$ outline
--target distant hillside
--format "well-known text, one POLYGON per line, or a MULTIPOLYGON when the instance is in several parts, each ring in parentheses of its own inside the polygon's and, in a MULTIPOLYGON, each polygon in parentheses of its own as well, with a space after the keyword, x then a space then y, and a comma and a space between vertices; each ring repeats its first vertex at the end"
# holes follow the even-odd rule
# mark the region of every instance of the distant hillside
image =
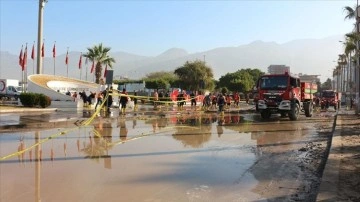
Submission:
MULTIPOLYGON (((125 76, 136 79, 140 78, 151 72, 158 71, 172 71, 181 66, 187 61, 204 60, 204 56, 207 64, 213 68, 216 79, 229 72, 233 72, 243 68, 258 68, 264 71, 271 64, 284 64, 290 66, 292 72, 296 73, 313 74, 321 75, 322 82, 331 75, 331 72, 335 65, 334 60, 337 60, 338 54, 342 52, 342 46, 338 41, 343 39, 343 36, 335 36, 322 39, 304 39, 291 41, 283 44, 272 42, 255 41, 248 44, 235 47, 221 47, 201 52, 189 54, 184 49, 176 48, 170 49, 155 57, 149 57, 132 54, 124 52, 114 52, 110 55, 115 58, 114 73, 114 77, 125 76)), ((1 50, 0 55, 0 72, 1 78, 10 78, 21 79, 21 71, 18 62, 18 56, 1 50)), ((80 52, 69 52, 69 77, 80 78, 80 71, 78 68, 78 63, 80 52)), ((60 55, 56 57, 56 74, 66 76, 65 55, 60 55)), ((54 66, 54 59, 49 57, 44 59, 44 74, 53 74, 54 66)), ((88 81, 92 79, 90 72, 91 64, 85 65, 83 59, 82 79, 85 79, 87 68, 87 75, 88 81)), ((32 60, 28 60, 28 72, 32 74, 33 68, 32 60)))

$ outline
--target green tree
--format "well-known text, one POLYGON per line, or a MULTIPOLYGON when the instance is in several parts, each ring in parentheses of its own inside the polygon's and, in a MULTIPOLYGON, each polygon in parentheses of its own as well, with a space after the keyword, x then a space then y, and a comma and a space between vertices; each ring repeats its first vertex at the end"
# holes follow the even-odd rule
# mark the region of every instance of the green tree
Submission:
POLYGON ((146 79, 159 79, 159 78, 170 81, 178 79, 178 77, 171 71, 160 71, 158 72, 153 72, 148 74, 143 78, 146 79))
POLYGON ((243 71, 247 71, 252 77, 255 84, 259 78, 266 73, 264 71, 263 73, 260 69, 254 68, 256 69, 250 69, 248 68, 244 70, 240 70, 243 71))
POLYGON ((178 76, 180 81, 181 81, 183 86, 182 88, 192 90, 208 89, 212 82, 213 76, 213 72, 211 68, 207 66, 206 66, 205 62, 198 60, 191 62, 187 61, 184 65, 178 68, 174 71, 174 74, 178 76))
POLYGON ((179 79, 173 72, 169 71, 170 72, 164 71, 160 71, 158 72, 153 72, 148 74, 143 78, 145 81, 146 82, 150 82, 152 83, 148 85, 150 86, 157 87, 155 88, 153 89, 167 89, 170 87, 178 87, 177 85, 179 82, 180 84, 179 79))
POLYGON ((168 89, 169 85, 169 82, 165 80, 161 79, 156 79, 152 80, 146 80, 145 85, 146 88, 151 89, 168 89))
POLYGON ((222 87, 220 91, 224 96, 226 94, 230 91, 226 88, 228 87, 222 87))
POLYGON ((95 82, 98 83, 102 74, 102 65, 106 65, 112 68, 113 64, 114 62, 115 64, 115 59, 111 57, 108 55, 111 48, 107 47, 104 47, 101 42, 99 45, 95 45, 91 48, 87 48, 88 52, 82 55, 87 58, 92 62, 96 63, 95 68, 95 78, 96 78, 95 82))
POLYGON ((324 90, 328 90, 332 89, 332 82, 330 78, 328 78, 325 82, 321 84, 321 89, 324 90))
POLYGON ((262 72, 258 69, 242 69, 232 73, 228 73, 220 78, 218 84, 217 83, 217 88, 226 87, 231 91, 233 92, 238 91, 242 92, 246 92, 250 91, 255 84, 257 80, 260 76, 264 74, 264 72, 262 72))

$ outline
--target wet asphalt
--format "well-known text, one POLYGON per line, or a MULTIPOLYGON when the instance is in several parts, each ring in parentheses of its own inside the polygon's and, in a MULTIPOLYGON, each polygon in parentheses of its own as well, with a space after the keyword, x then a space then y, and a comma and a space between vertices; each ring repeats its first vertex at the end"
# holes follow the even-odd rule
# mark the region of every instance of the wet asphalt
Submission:
POLYGON ((137 112, 130 110, 124 115, 119 115, 119 109, 112 109, 110 116, 104 113, 96 114, 91 110, 55 109, 44 111, 1 113, 0 136, 1 143, 0 156, 6 159, 0 160, 1 201, 30 201, 40 199, 44 201, 219 201, 268 201, 312 199, 316 197, 316 190, 319 185, 318 171, 324 163, 321 159, 324 155, 332 129, 334 111, 318 112, 311 119, 303 116, 296 122, 274 115, 270 120, 264 121, 254 111, 254 106, 244 104, 238 108, 234 108, 221 114, 215 110, 208 112, 188 108, 180 111, 175 107, 165 107, 155 110, 150 106, 140 106, 137 112))

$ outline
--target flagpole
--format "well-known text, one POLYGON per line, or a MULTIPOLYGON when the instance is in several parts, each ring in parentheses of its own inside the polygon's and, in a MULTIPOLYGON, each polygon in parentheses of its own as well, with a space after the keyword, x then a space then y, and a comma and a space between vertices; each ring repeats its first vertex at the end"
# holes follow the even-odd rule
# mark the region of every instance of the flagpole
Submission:
POLYGON ((22 83, 23 81, 23 63, 24 65, 23 58, 23 46, 22 44, 21 50, 19 56, 19 64, 21 68, 22 74, 22 83))
MULTIPOLYGON (((33 62, 33 74, 35 74, 34 69, 34 65, 35 63, 34 58, 32 58, 33 62)), ((35 45, 35 40, 34 43, 33 48, 35 45)))
POLYGON ((22 70, 22 85, 21 85, 23 89, 22 89, 24 92, 24 70, 22 70))
POLYGON ((35 74, 34 70, 34 66, 35 62, 33 58, 33 74, 35 74))
POLYGON ((53 73, 55 77, 55 60, 56 56, 55 53, 56 55, 55 48, 56 41, 54 42, 53 53, 54 67, 53 73))
POLYGON ((87 78, 88 64, 88 59, 87 57, 85 62, 86 68, 86 80, 87 82, 87 78))
MULTIPOLYGON (((42 62, 41 62, 43 66, 44 63, 44 53, 45 55, 44 50, 44 43, 45 39, 43 39, 42 51, 41 49, 42 53, 41 58, 42 62)), ((42 68, 42 73, 40 74, 43 74, 43 70, 42 68)), ((45 67, 43 67, 43 68, 44 68, 45 67)))
POLYGON ((68 59, 68 53, 69 47, 67 47, 67 57, 66 55, 67 59, 67 79, 68 77, 68 62, 69 64, 68 59))
POLYGON ((81 65, 82 60, 81 62, 82 57, 81 59, 82 55, 82 53, 81 51, 80 58, 79 66, 80 74, 80 79, 81 81, 82 73, 82 69, 81 67, 82 63, 81 65))
MULTIPOLYGON (((23 72, 23 77, 24 75, 23 79, 22 88, 23 92, 26 92, 25 85, 26 87, 25 82, 27 83, 27 67, 25 66, 25 70, 24 71, 26 72, 23 72)), ((27 51, 27 42, 26 44, 26 53, 27 51)), ((27 63, 27 61, 26 62, 25 60, 25 65, 27 63)), ((26 61, 27 59, 27 58, 26 56, 26 61)), ((27 55, 27 53, 25 54, 27 55)))

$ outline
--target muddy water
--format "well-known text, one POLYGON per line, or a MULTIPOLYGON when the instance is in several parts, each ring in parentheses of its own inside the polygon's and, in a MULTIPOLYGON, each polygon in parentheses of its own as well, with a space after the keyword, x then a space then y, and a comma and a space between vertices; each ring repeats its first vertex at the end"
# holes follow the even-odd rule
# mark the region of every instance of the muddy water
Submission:
POLYGON ((318 124, 324 122, 318 118, 311 123, 305 124, 301 121, 295 122, 276 119, 270 122, 260 122, 257 115, 227 114, 223 116, 196 113, 194 114, 179 114, 150 116, 144 115, 108 118, 98 117, 92 125, 79 128, 56 128, 38 131, 4 133, 0 135, 0 156, 3 157, 24 150, 22 154, 12 156, 0 162, 0 201, 161 201, 242 201, 261 200, 270 197, 275 198, 284 194, 279 192, 271 194, 262 192, 272 180, 271 176, 274 169, 267 169, 263 156, 271 148, 277 148, 271 152, 281 153, 298 148, 302 140, 315 134, 319 129, 318 124), (256 168, 260 163, 264 169, 256 168))

